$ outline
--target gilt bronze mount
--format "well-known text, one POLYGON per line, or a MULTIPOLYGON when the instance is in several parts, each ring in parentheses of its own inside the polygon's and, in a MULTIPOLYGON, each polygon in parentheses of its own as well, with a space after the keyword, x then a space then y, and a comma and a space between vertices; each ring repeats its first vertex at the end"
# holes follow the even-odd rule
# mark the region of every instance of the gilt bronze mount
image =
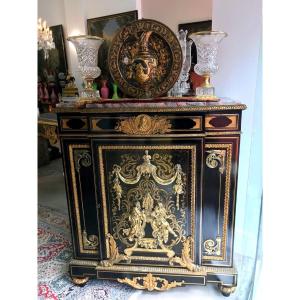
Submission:
POLYGON ((128 278, 123 279, 117 278, 118 282, 123 283, 125 283, 137 289, 145 289, 149 291, 154 291, 152 290, 161 291, 165 291, 175 287, 182 286, 184 283, 184 281, 177 282, 175 281, 170 282, 167 280, 163 278, 153 276, 150 272, 144 277, 134 277, 132 280, 128 278))

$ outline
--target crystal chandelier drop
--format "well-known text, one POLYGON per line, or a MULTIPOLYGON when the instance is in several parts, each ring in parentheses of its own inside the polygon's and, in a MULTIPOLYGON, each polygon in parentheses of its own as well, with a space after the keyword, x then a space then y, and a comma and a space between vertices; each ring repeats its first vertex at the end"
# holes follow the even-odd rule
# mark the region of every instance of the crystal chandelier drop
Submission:
POLYGON ((43 21, 43 23, 41 18, 39 18, 38 21, 38 27, 37 25, 38 33, 38 50, 43 50, 44 52, 44 58, 47 59, 48 59, 49 55, 49 50, 53 49, 55 48, 55 44, 53 41, 52 32, 46 24, 46 21, 43 21))

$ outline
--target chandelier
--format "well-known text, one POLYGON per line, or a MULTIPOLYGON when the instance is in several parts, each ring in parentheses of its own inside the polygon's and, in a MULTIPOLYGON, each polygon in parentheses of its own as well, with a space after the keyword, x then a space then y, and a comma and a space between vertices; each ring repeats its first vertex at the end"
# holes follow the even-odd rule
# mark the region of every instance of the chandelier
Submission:
POLYGON ((44 58, 47 60, 49 56, 49 50, 53 49, 55 48, 55 44, 53 41, 52 32, 46 24, 46 21, 41 22, 43 21, 42 20, 40 17, 38 20, 37 30, 38 28, 38 50, 43 50, 44 52, 44 58))

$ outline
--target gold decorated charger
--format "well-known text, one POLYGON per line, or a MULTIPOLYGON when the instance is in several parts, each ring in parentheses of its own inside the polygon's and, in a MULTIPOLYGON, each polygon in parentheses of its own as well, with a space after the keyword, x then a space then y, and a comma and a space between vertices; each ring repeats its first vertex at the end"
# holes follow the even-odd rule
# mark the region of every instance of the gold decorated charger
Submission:
POLYGON ((158 97, 165 94, 174 85, 178 78, 182 67, 182 51, 178 40, 175 34, 165 25, 157 21, 148 19, 143 19, 132 22, 122 29, 115 37, 111 45, 108 57, 110 72, 114 80, 125 94, 137 98, 151 98, 158 97))

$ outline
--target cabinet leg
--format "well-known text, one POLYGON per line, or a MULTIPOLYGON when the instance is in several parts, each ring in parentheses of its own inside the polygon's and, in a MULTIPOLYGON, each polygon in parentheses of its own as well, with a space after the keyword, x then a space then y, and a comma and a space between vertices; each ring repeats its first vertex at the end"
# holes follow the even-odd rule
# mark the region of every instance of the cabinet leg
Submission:
POLYGON ((82 286, 83 286, 88 282, 89 278, 90 277, 81 277, 83 278, 79 277, 70 277, 72 278, 72 282, 77 285, 82 286))
POLYGON ((236 289, 236 286, 230 286, 219 284, 218 287, 221 292, 223 296, 228 297, 230 296, 230 294, 234 293, 236 289))

